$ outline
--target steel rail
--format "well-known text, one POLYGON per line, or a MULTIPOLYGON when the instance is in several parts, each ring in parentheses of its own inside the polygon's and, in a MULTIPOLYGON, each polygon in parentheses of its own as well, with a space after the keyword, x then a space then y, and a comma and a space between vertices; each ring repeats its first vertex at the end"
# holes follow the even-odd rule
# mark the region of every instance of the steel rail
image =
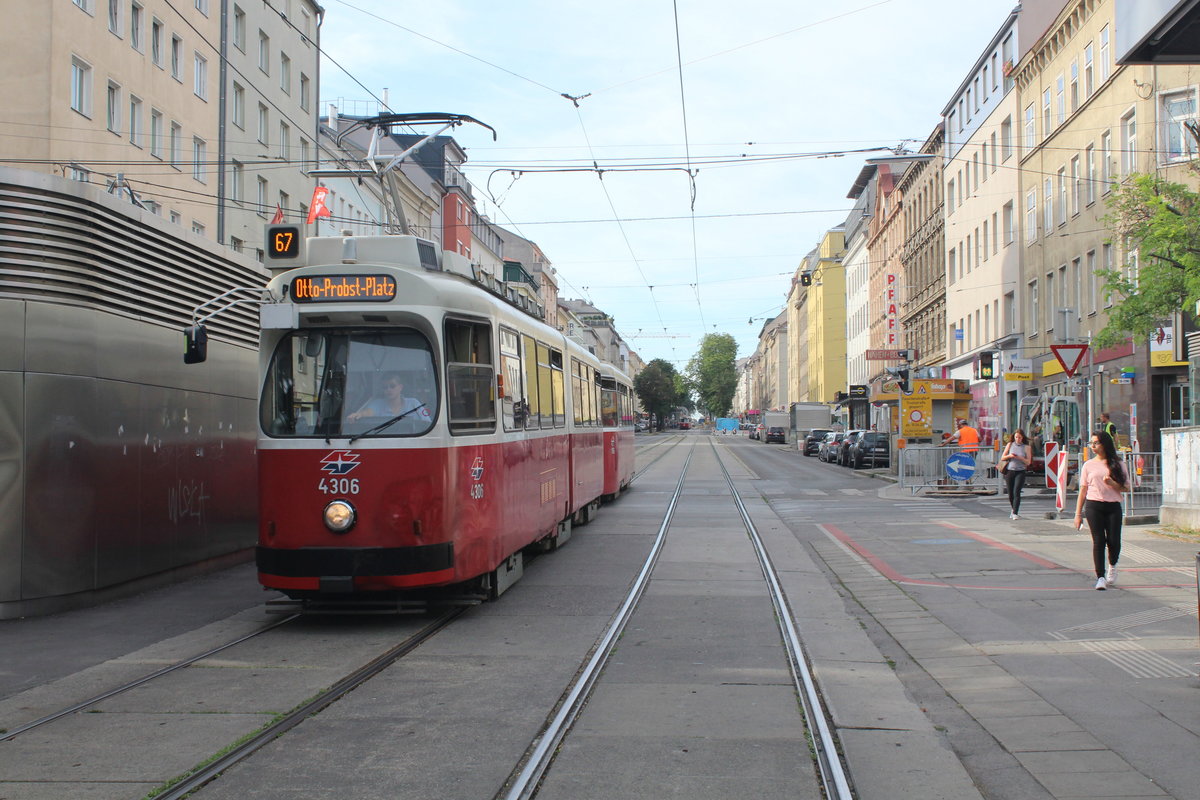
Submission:
POLYGON ((282 618, 234 640, 172 664, 117 687, 30 722, 8 730, 0 737, 0 742, 7 741, 53 721, 88 708, 98 703, 178 670, 263 634, 300 616, 293 614, 282 618))
POLYGON ((827 796, 833 800, 852 800, 853 794, 840 758, 837 740, 829 726, 828 714, 807 663, 807 657, 794 623, 787 599, 765 546, 714 444, 710 443, 757 555, 765 579, 769 587, 784 644, 789 654, 789 662, 798 694, 809 722, 808 728, 810 741, 813 746, 820 775, 827 796))
POLYGON ((448 625, 468 609, 464 607, 451 610, 438 617, 412 636, 374 659, 339 681, 316 697, 292 710, 266 726, 253 736, 216 759, 196 769, 155 796, 155 800, 179 800, 216 778, 223 772, 261 749, 275 739, 298 725, 308 717, 321 711, 390 666, 448 625))
POLYGON ((579 673, 558 704, 558 710, 522 758, 520 771, 509 779, 496 797, 511 800, 527 799, 533 796, 558 747, 589 697, 603 667, 611 655, 615 643, 624 630, 644 592, 663 547, 672 518, 682 492, 692 454, 689 452, 653 545, 638 575, 635 579, 623 603, 594 649, 587 663, 579 673))

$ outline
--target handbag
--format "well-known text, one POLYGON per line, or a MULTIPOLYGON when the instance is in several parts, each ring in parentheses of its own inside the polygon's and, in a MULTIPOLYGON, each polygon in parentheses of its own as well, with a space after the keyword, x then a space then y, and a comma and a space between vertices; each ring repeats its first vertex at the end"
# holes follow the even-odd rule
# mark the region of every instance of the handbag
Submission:
POLYGON ((1000 467, 998 471, 1000 476, 1005 476, 1009 469, 1009 462, 1005 461, 1000 467))

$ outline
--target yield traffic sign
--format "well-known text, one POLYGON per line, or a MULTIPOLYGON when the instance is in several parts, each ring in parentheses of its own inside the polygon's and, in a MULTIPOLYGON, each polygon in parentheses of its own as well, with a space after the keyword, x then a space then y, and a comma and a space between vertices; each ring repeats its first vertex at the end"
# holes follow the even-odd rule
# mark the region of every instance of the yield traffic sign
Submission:
POLYGON ((1064 344, 1060 345, 1050 345, 1051 350, 1069 378, 1074 376, 1088 350, 1088 344, 1064 344))

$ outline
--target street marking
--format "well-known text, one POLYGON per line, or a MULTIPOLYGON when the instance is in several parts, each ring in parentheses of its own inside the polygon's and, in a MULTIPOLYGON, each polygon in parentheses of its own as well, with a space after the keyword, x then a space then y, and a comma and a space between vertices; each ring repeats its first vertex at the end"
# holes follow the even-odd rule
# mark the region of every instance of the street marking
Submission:
POLYGON ((1135 678, 1192 678, 1194 673, 1181 667, 1169 659, 1147 649, 1135 642, 1118 640, 1108 641, 1083 641, 1078 644, 1095 653, 1135 678))
POLYGON ((1121 556, 1126 557, 1135 562, 1141 564, 1163 564, 1174 563, 1175 559, 1159 554, 1147 548, 1135 545, 1123 544, 1121 548, 1121 556))
POLYGON ((1184 605, 1163 607, 1070 627, 1053 632, 1052 635, 1067 634, 1075 632, 1113 632, 1124 631, 1134 627, 1191 615, 1195 612, 1189 607, 1184 605))

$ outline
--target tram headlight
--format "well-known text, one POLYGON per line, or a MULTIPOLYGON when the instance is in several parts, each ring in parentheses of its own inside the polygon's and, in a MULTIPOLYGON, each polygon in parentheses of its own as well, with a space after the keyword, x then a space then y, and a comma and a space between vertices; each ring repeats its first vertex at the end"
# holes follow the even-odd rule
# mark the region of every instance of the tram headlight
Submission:
POLYGON ((323 514, 324 523, 328 529, 337 534, 347 533, 356 523, 356 512, 354 508, 347 500, 334 500, 326 505, 323 514))

